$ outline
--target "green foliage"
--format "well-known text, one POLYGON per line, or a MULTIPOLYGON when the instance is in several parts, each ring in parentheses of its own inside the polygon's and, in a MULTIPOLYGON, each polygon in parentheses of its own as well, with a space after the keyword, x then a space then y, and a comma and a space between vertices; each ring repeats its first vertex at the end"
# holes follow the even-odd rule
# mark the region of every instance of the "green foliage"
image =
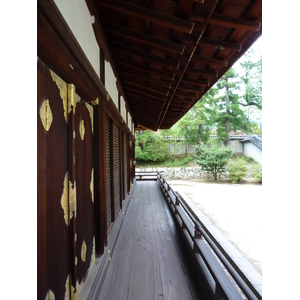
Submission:
POLYGON ((195 146, 195 160, 198 165, 205 171, 212 174, 213 177, 216 181, 220 175, 225 172, 225 168, 229 160, 233 153, 232 149, 228 147, 223 146, 219 146, 215 144, 209 146, 201 143, 199 146, 195 146))
POLYGON ((241 79, 245 87, 245 92, 240 103, 241 105, 246 106, 254 106, 258 108, 258 109, 262 109, 262 58, 261 54, 258 61, 254 61, 253 55, 254 55, 253 49, 249 49, 251 50, 247 51, 243 58, 243 60, 240 64, 243 69, 245 73, 244 76, 241 76, 241 79))
POLYGON ((184 137, 186 142, 190 144, 197 145, 200 141, 204 142, 208 140, 210 134, 211 128, 214 122, 211 116, 215 108, 213 105, 214 97, 217 93, 217 89, 213 87, 180 119, 171 129, 176 132, 178 137, 184 137))
POLYGON ((228 168, 229 176, 230 180, 231 178, 232 183, 236 183, 240 182, 241 179, 246 176, 247 172, 247 169, 246 162, 243 158, 239 158, 235 161, 230 163, 228 168))
POLYGON ((178 167, 182 167, 186 166, 193 160, 193 156, 189 155, 190 156, 182 157, 184 158, 179 157, 168 160, 163 163, 163 166, 169 168, 178 167))
POLYGON ((252 175, 253 175, 255 179, 254 178, 255 182, 263 183, 262 182, 262 165, 258 164, 253 164, 251 168, 252 175))
POLYGON ((228 141, 229 133, 232 130, 236 131, 237 130, 246 129, 247 120, 244 113, 239 104, 239 97, 238 93, 239 87, 238 76, 232 68, 223 75, 217 83, 220 95, 217 102, 217 108, 218 106, 215 122, 217 126, 217 133, 219 141, 228 141))
POLYGON ((152 132, 153 131, 146 130, 141 136, 137 131, 135 135, 136 139, 136 143, 135 156, 137 162, 162 162, 167 159, 171 157, 168 146, 168 142, 162 139, 160 134, 152 132))
POLYGON ((257 135, 262 135, 262 128, 258 128, 260 127, 255 123, 249 123, 247 127, 247 129, 246 133, 250 135, 256 134, 257 135))

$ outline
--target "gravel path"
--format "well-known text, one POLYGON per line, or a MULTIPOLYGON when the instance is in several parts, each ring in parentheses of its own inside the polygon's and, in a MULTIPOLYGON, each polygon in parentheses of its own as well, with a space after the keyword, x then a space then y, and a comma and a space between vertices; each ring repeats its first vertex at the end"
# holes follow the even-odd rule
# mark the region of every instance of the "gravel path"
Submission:
POLYGON ((225 236, 254 266, 262 275, 262 268, 261 264, 262 258, 262 210, 263 204, 262 185, 250 184, 229 184, 207 183, 200 182, 196 180, 167 180, 174 191, 183 192, 193 201, 210 220, 225 236))

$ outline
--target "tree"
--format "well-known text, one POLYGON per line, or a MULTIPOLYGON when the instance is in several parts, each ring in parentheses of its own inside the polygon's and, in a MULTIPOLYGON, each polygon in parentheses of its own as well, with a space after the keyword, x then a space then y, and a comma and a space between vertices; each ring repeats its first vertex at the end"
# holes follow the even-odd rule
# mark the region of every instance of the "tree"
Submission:
POLYGON ((235 131, 241 129, 246 129, 246 119, 243 111, 239 105, 239 96, 237 90, 239 89, 237 80, 238 76, 232 68, 227 71, 217 83, 217 86, 219 90, 219 94, 223 92, 223 95, 219 96, 218 105, 218 114, 216 119, 217 127, 218 128, 217 132, 219 139, 224 141, 224 145, 228 146, 229 136, 230 129, 235 131))
POLYGON ((243 158, 239 158, 234 162, 230 163, 228 168, 229 176, 230 180, 231 178, 232 183, 236 183, 240 182, 241 179, 246 176, 247 172, 247 169, 246 162, 243 158))
POLYGON ((211 117, 212 105, 213 99, 217 92, 217 89, 211 88, 181 119, 177 122, 176 127, 180 136, 183 136, 188 143, 196 145, 201 141, 205 142, 209 138, 211 127, 214 122, 211 117))
POLYGON ((195 147, 195 160, 198 165, 205 171, 212 174, 214 179, 217 180, 220 175, 225 172, 225 168, 229 160, 233 153, 232 149, 228 147, 224 146, 220 146, 216 144, 206 145, 201 143, 201 144, 195 147))
POLYGON ((241 79, 245 86, 245 91, 243 96, 239 102, 240 105, 245 106, 254 106, 261 110, 262 108, 262 58, 261 54, 258 61, 253 61, 253 56, 254 52, 252 48, 244 55, 244 62, 240 63, 241 66, 245 72, 244 76, 241 76, 241 79))
POLYGON ((144 161, 161 162, 167 159, 171 156, 168 146, 168 142, 161 138, 160 133, 155 133, 149 130, 145 130, 141 136, 137 131, 135 135, 136 139, 136 143, 135 156, 137 161, 144 161))

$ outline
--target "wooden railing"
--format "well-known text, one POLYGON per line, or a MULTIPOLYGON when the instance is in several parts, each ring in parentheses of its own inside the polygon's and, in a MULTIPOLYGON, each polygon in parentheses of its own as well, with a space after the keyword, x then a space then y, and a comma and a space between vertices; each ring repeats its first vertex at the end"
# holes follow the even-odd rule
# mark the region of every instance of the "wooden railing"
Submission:
POLYGON ((157 180, 158 172, 156 171, 141 171, 137 172, 136 170, 135 175, 135 179, 138 180, 157 180))
POLYGON ((210 233, 201 226, 187 206, 184 200, 176 193, 173 190, 163 177, 162 173, 158 173, 157 177, 163 192, 178 224, 181 228, 187 241, 191 248, 198 264, 199 269, 201 269, 207 284, 211 288, 211 293, 215 299, 263 299, 237 266, 232 264, 226 257, 227 256, 223 249, 220 249, 210 236, 210 233))

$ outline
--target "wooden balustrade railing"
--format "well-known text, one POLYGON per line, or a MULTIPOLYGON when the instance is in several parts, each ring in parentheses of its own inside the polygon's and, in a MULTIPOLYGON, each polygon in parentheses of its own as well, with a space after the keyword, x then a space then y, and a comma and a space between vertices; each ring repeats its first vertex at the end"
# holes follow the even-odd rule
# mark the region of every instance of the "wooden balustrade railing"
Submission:
POLYGON ((156 171, 136 171, 135 174, 135 179, 138 180, 157 180, 158 172, 156 171))
POLYGON ((173 213, 187 240, 195 256, 198 263, 198 267, 202 270, 208 284, 215 299, 262 299, 262 297, 245 276, 240 269, 227 258, 228 254, 215 243, 211 237, 211 234, 204 228, 201 225, 187 206, 181 196, 174 192, 161 173, 158 172, 157 176, 162 190, 173 213))

